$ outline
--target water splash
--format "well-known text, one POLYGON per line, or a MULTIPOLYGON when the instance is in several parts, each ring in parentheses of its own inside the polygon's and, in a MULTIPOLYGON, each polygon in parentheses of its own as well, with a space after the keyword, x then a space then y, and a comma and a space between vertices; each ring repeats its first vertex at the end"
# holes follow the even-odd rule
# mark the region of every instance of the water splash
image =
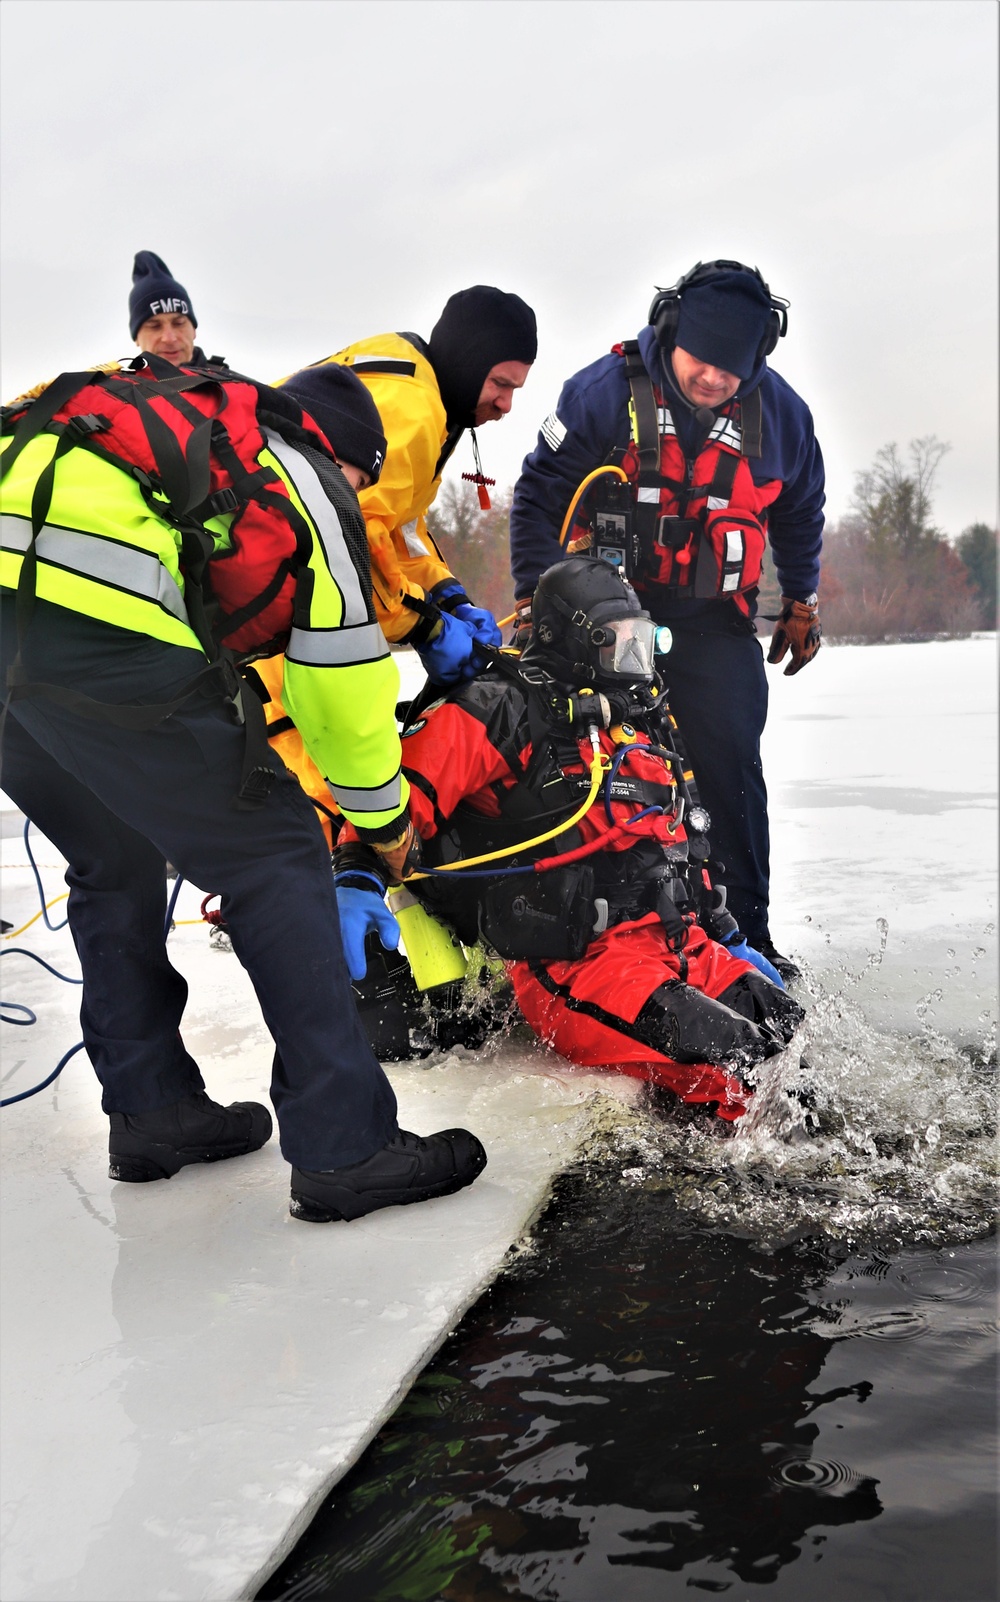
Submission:
POLYGON ((691 1119, 684 1110, 604 1108, 598 1112, 586 1155, 626 1185, 664 1193, 691 1223, 751 1240, 768 1251, 812 1235, 893 1252, 909 1244, 941 1245, 978 1238, 993 1228, 998 1198, 996 1138, 997 1084, 995 1034, 984 1035, 973 1048, 959 1047, 934 1029, 931 1006, 916 1005, 917 1030, 907 1034, 876 1028, 867 1021, 859 989, 882 961, 888 935, 886 920, 879 919, 879 944, 860 970, 844 972, 836 988, 828 990, 809 972, 804 978, 813 998, 805 1023, 784 1053, 761 1068, 755 1103, 731 1139, 724 1139, 716 1120, 691 1119))

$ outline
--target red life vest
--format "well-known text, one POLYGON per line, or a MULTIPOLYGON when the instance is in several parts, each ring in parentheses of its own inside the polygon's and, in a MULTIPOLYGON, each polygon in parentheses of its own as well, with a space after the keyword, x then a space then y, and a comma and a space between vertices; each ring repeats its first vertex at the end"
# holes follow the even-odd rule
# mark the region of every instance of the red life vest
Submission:
POLYGON ((634 340, 613 348, 624 357, 632 395, 633 437, 621 463, 633 487, 641 567, 634 580, 638 589, 655 586, 658 592, 685 599, 728 599, 749 616, 751 593, 759 586, 767 525, 766 509, 781 492, 780 480, 755 484, 749 459, 760 454, 760 392, 755 390, 741 402, 734 398, 719 415, 697 457, 689 462, 680 446, 667 398, 648 374, 634 340))
POLYGON ((258 462, 269 428, 295 443, 305 442, 332 458, 331 448, 312 420, 290 399, 223 368, 175 368, 159 359, 139 357, 119 371, 66 374, 40 396, 5 411, 4 431, 32 410, 32 435, 42 431, 62 433, 68 445, 83 446, 136 478, 152 511, 179 531, 187 610, 203 645, 224 645, 239 656, 284 648, 290 628, 299 569, 309 562, 312 535, 278 473, 258 462), (228 546, 216 552, 214 538, 204 521, 232 512, 228 546))

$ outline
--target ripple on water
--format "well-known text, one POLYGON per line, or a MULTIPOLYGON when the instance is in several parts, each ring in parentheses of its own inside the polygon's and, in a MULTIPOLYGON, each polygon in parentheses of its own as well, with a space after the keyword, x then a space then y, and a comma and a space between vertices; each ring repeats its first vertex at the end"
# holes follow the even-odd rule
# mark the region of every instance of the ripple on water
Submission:
POLYGON ((887 1311, 859 1323, 852 1333, 871 1339, 894 1341, 908 1340, 926 1333, 930 1326, 930 1321, 925 1315, 913 1310, 902 1308, 887 1311))
POLYGON ((976 1300, 983 1288, 983 1276, 970 1268, 929 1263, 897 1270, 897 1279, 914 1297, 922 1300, 960 1302, 976 1300))
POLYGON ((836 1495, 846 1495, 862 1484, 877 1485, 879 1480, 833 1460, 808 1459, 804 1460, 794 1459, 782 1463, 777 1469, 774 1476, 775 1483, 783 1486, 836 1495))

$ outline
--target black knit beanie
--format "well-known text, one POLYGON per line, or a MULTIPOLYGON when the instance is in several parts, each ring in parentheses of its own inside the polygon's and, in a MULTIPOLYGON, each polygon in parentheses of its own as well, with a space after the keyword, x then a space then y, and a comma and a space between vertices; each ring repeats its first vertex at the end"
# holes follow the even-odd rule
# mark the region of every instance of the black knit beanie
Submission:
POLYGON ((429 357, 436 374, 446 410, 449 428, 471 426, 484 382, 493 366, 509 360, 532 364, 537 354, 536 318, 531 308, 519 297, 493 287, 480 285, 456 293, 448 300, 428 342, 429 357))
POLYGON ((378 479, 385 459, 387 444, 379 412, 371 395, 362 381, 347 367, 335 362, 328 362, 296 372, 280 388, 291 395, 312 417, 322 430, 340 461, 363 470, 373 483, 378 479))
POLYGON ((163 260, 152 251, 139 251, 134 258, 133 286, 129 296, 129 323, 130 337, 134 340, 142 324, 153 316, 178 314, 187 316, 197 328, 197 320, 187 290, 173 277, 163 260))

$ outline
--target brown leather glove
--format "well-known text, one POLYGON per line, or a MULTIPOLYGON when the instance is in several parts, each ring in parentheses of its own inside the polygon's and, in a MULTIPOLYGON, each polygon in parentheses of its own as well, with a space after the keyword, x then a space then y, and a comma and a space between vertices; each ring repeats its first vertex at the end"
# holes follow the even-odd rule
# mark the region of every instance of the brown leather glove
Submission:
POLYGON ((776 623, 767 657, 768 663, 775 664, 782 661, 787 652, 791 650, 791 660, 785 670, 784 676, 793 675, 812 660, 820 648, 822 633, 817 599, 813 597, 806 600, 793 600, 782 596, 782 610, 776 623))
POLYGON ((531 611, 533 598, 531 595, 515 600, 513 630, 509 643, 511 647, 519 651, 523 650, 528 643, 531 635, 531 611))
POLYGON ((398 839, 385 842, 366 842, 377 855, 380 864, 388 878, 390 884, 395 885, 402 883, 406 873, 415 869, 419 862, 420 850, 420 840, 411 821, 407 818, 405 831, 398 839))

